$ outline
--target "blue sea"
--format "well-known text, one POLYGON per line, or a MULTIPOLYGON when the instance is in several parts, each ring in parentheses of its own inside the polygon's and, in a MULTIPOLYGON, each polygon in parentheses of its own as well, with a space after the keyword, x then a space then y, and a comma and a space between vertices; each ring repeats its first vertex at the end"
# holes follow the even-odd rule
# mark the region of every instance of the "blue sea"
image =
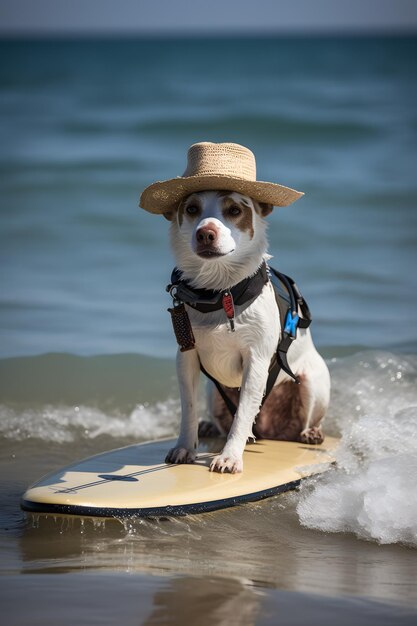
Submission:
MULTIPOLYGON (((306 37, 266 38, 25 39, 0 41, 0 269, 0 410, 2 573, 22 582, 21 573, 135 572, 139 576, 161 575, 181 598, 188 583, 196 598, 199 579, 211 583, 222 603, 245 594, 266 594, 275 607, 289 601, 285 593, 296 593, 301 606, 309 607, 310 594, 338 598, 353 597, 373 601, 416 609, 416 582, 411 573, 417 538, 417 501, 412 477, 416 475, 417 442, 417 37, 306 37), (183 174, 188 146, 197 141, 232 141, 248 146, 256 154, 258 177, 304 191, 306 196, 290 207, 277 209, 268 217, 271 265, 294 277, 313 311, 313 338, 332 370, 333 393, 326 430, 343 438, 337 468, 297 493, 204 518, 153 525, 75 527, 51 520, 31 524, 19 510, 19 494, 39 475, 80 457, 135 441, 176 435, 179 422, 179 404, 173 363, 176 346, 166 308, 171 304, 165 290, 173 265, 168 243, 168 221, 137 208, 140 194, 147 184, 183 174), (235 536, 254 525, 259 529, 240 545, 235 536), (320 566, 310 552, 311 545, 320 549, 320 566), (224 551, 216 549, 216 529, 224 551)), ((406 613, 397 613, 398 623, 408 623, 406 613)), ((164 583, 157 580, 155 593, 164 593, 164 583)), ((383 613, 369 609, 380 625, 383 613)))

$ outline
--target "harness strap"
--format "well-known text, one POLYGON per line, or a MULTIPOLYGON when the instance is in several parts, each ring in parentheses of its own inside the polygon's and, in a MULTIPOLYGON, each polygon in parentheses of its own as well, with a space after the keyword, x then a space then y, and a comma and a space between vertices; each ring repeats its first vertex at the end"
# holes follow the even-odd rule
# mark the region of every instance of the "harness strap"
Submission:
POLYGON ((270 267, 271 278, 280 315, 282 332, 281 340, 278 345, 276 353, 272 360, 269 372, 264 399, 264 402, 274 386, 281 369, 294 380, 297 385, 300 382, 289 366, 288 361, 287 354, 290 347, 297 336, 297 329, 300 328, 306 329, 310 326, 312 319, 309 308, 298 287, 292 278, 270 267), (282 284, 285 288, 285 293, 283 293, 282 284), (300 310, 302 317, 297 313, 300 310), (287 309, 284 313, 286 303, 287 309))
MULTIPOLYGON (((277 352, 273 357, 270 365, 268 377, 264 395, 261 404, 262 407, 271 392, 281 370, 284 370, 289 376, 293 378, 296 384, 300 383, 299 379, 293 373, 288 363, 287 356, 288 349, 291 344, 293 339, 287 344, 287 338, 280 342, 277 352)), ((200 370, 208 379, 212 381, 223 400, 232 417, 234 417, 237 410, 237 407, 227 394, 224 386, 219 381, 209 374, 200 362, 200 370)))
POLYGON ((223 300, 225 294, 231 294, 233 303, 238 306, 248 303, 259 296, 264 286, 269 281, 268 269, 264 261, 255 274, 246 278, 226 291, 219 291, 204 289, 198 289, 191 287, 188 281, 182 279, 182 272, 175 267, 171 276, 171 284, 167 286, 167 291, 171 293, 177 300, 183 302, 202 313, 206 313, 220 310, 224 307, 223 300))
MULTIPOLYGON (((293 279, 286 275, 279 272, 263 263, 255 275, 246 279, 231 289, 232 301, 237 304, 242 304, 257 297, 266 283, 270 279, 273 286, 281 323, 281 338, 271 362, 264 396, 261 405, 263 405, 273 388, 281 369, 299 385, 300 381, 292 371, 288 363, 287 354, 289 349, 296 337, 298 328, 306 329, 310 326, 312 319, 308 305, 293 279), (298 316, 300 310, 302 317, 298 316)), ((172 284, 167 287, 176 302, 183 302, 202 312, 208 312, 224 308, 224 293, 207 290, 192 289, 186 282, 181 280, 181 273, 175 267, 171 279, 172 284)), ((236 405, 229 397, 224 386, 206 371, 200 361, 200 369, 205 376, 214 383, 227 408, 234 418, 237 409, 236 405)), ((194 337, 190 338, 188 326, 182 318, 179 330, 174 323, 174 327, 181 350, 194 348, 194 337), (183 333, 186 327, 188 332, 183 333), (178 340, 180 334, 182 341, 178 340)))
MULTIPOLYGON (((312 318, 308 305, 293 279, 279 272, 273 268, 269 268, 271 281, 273 285, 277 304, 281 320, 282 336, 271 362, 264 396, 261 405, 263 405, 273 388, 280 372, 282 370, 293 379, 296 384, 300 382, 291 369, 288 363, 287 352, 296 338, 297 328, 309 328, 312 318), (303 317, 299 317, 298 310, 300 310, 303 317), (285 286, 285 292, 281 286, 285 286)), ((200 369, 204 375, 212 381, 233 418, 238 408, 227 394, 225 387, 209 374, 200 362, 200 369)))

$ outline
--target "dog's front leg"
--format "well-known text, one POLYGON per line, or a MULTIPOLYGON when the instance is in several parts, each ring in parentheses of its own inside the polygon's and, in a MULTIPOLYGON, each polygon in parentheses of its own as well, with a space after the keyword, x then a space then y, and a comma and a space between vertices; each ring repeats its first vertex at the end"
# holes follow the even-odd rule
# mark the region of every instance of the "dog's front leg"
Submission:
POLYGON ((195 459, 198 442, 198 418, 197 414, 198 392, 198 386, 200 366, 197 350, 193 349, 185 352, 178 351, 177 356, 177 374, 179 383, 182 415, 181 420, 180 434, 176 446, 169 451, 164 462, 171 463, 193 463, 195 459))
POLYGON ((250 357, 244 369, 238 409, 234 418, 227 440, 226 444, 221 453, 213 459, 210 468, 211 471, 236 473, 243 471, 243 452, 246 444, 249 437, 253 436, 252 427, 255 419, 259 412, 267 381, 270 359, 261 359, 258 354, 256 357, 250 357))

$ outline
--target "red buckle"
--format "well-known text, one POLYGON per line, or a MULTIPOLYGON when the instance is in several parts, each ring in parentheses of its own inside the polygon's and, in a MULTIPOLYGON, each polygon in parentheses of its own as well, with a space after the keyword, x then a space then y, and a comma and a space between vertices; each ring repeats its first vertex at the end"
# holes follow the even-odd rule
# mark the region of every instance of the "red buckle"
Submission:
POLYGON ((230 328, 233 333, 235 329, 234 324, 235 312, 234 303, 232 294, 228 291, 224 291, 222 299, 222 305, 228 319, 230 323, 230 328))

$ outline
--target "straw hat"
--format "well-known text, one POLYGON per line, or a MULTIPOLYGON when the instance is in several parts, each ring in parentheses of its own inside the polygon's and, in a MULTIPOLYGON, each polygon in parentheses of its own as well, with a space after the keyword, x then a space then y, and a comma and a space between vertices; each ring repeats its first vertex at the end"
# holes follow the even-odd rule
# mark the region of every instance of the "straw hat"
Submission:
POLYGON ((180 200, 194 192, 209 190, 219 190, 236 191, 248 196, 257 201, 271 204, 275 206, 287 206, 302 196, 303 193, 276 183, 256 181, 256 163, 254 154, 246 147, 233 143, 222 143, 200 142, 192 145, 188 151, 188 164, 183 176, 153 183, 144 190, 140 199, 140 207, 152 213, 159 214, 168 213, 177 207, 180 200))

